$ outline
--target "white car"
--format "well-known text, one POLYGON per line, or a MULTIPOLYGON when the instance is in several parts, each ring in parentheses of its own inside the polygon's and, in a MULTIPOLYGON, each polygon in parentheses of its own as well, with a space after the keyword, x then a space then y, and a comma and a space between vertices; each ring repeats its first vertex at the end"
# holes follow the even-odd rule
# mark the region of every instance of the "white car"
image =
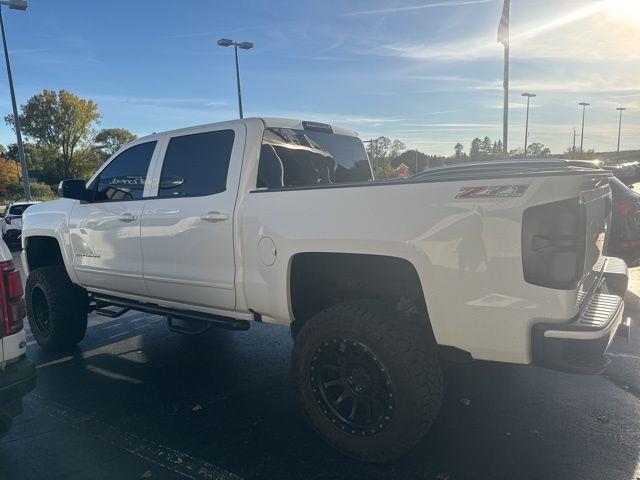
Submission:
POLYGON ((362 141, 352 132, 321 123, 256 117, 151 135, 129 144, 107 161, 87 183, 78 179, 61 182, 62 199, 31 206, 25 216, 23 235, 23 264, 29 271, 26 289, 28 316, 35 339, 44 349, 65 348, 82 341, 89 309, 113 318, 131 309, 165 315, 173 332, 199 333, 213 326, 236 330, 248 328, 253 321, 289 326, 294 337, 292 369, 301 408, 317 432, 343 453, 367 461, 390 461, 408 452, 429 429, 439 411, 444 390, 439 353, 461 358, 537 365, 575 373, 600 373, 609 364, 604 354, 621 323, 628 278, 625 262, 605 255, 611 213, 610 173, 554 160, 467 164, 397 181, 375 181, 362 141))
POLYGON ((16 202, 7 205, 2 216, 1 225, 2 223, 2 238, 8 246, 19 245, 21 240, 22 226, 22 216, 25 210, 36 202, 16 202))
POLYGON ((0 239, 0 437, 4 436, 10 429, 13 418, 22 412, 22 397, 34 388, 36 376, 34 364, 26 356, 26 339, 24 327, 25 307, 22 283, 19 270, 14 267, 11 254, 7 246, 0 239))

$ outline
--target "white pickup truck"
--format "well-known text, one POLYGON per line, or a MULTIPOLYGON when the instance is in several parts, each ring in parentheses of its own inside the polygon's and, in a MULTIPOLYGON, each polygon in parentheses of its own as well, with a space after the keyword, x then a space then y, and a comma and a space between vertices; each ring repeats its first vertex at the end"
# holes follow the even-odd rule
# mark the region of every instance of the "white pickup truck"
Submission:
POLYGON ((443 168, 404 180, 375 182, 363 144, 356 134, 321 123, 254 117, 157 134, 136 140, 109 159, 88 182, 73 180, 61 182, 61 199, 32 206, 24 215, 23 260, 29 274, 26 290, 28 315, 34 337, 43 348, 66 348, 79 342, 85 333, 88 311, 117 317, 129 309, 165 315, 172 330, 196 334, 212 326, 245 330, 254 321, 290 326, 294 340, 292 368, 301 408, 316 431, 338 450, 364 461, 389 461, 409 451, 429 429, 439 410, 444 389, 440 361, 444 357, 530 364, 576 373, 599 373, 607 366, 606 349, 621 324, 628 277, 625 262, 606 256, 607 231, 611 216, 611 195, 606 172, 555 161, 500 162, 443 168))

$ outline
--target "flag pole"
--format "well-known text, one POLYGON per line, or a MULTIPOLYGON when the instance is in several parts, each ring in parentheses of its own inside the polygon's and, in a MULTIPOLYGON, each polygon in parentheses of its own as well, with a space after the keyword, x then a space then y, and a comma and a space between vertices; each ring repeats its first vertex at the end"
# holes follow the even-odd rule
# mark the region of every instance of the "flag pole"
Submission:
POLYGON ((510 0, 504 0, 503 12, 498 30, 498 42, 504 45, 504 81, 503 85, 504 91, 503 133, 503 157, 505 160, 509 158, 508 142, 509 120, 509 88, 510 66, 510 0))
POLYGON ((504 75, 504 102, 503 125, 503 155, 504 159, 508 159, 508 142, 509 120, 509 92, 510 70, 510 47, 508 42, 505 46, 504 75))

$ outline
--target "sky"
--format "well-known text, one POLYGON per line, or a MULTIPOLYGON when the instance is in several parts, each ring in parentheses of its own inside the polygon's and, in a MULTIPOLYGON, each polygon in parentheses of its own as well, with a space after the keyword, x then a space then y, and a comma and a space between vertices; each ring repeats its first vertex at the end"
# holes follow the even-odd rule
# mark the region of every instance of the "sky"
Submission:
MULTIPOLYGON (((30 0, 27 12, 3 9, 18 100, 21 104, 44 89, 65 89, 97 102, 102 119, 97 128, 125 127, 138 135, 236 118, 237 108, 233 50, 215 45, 219 37, 254 42, 254 49, 239 52, 245 116, 277 116, 327 122, 357 131, 364 139, 385 135, 430 154, 451 154, 457 141, 468 147, 474 137, 502 138, 503 48, 497 42, 497 30, 502 10, 502 0, 379 0, 269 1, 153 0, 124 1, 30 0)), ((578 102, 588 102, 584 146, 599 151, 616 151, 619 105, 630 109, 624 113, 622 150, 640 149, 640 0, 512 0, 510 148, 523 147, 526 106, 521 92, 537 93, 531 107, 530 142, 542 142, 558 154, 571 145, 574 126, 580 131, 581 112, 578 102)), ((11 113, 4 64, 0 65, 0 113, 11 113)), ((0 144, 16 141, 11 127, 0 125, 0 144)))

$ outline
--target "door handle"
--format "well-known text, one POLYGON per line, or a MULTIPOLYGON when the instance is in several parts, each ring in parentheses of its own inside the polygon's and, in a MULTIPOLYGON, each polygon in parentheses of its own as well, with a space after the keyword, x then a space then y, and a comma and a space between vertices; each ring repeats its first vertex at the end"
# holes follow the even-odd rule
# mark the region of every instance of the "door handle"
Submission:
POLYGON ((136 220, 137 218, 136 216, 129 212, 124 212, 118 216, 118 220, 125 222, 131 222, 136 220))
POLYGON ((227 214, 215 211, 211 212, 208 212, 202 215, 201 219, 208 222, 217 222, 226 220, 229 218, 227 214))

